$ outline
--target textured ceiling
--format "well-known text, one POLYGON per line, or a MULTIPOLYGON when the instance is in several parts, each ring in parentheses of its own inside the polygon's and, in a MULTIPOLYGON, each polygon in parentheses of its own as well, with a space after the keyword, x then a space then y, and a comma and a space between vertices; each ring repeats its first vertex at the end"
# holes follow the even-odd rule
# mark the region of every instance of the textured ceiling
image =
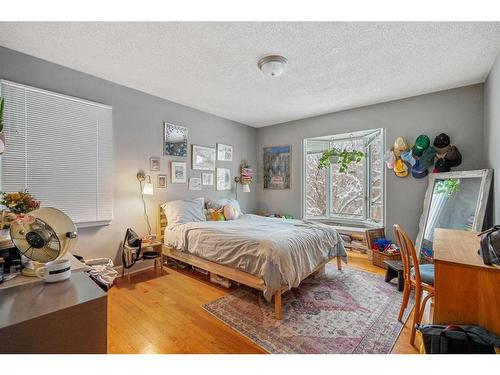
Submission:
POLYGON ((179 103, 252 126, 259 127, 351 108, 467 85, 484 81, 500 47, 500 23, 359 23, 355 22, 301 23, 285 22, 203 23, 40 23, 2 22, 0 26, 0 45, 81 71, 179 103), (265 77, 257 68, 257 60, 265 54, 281 54, 289 60, 287 72, 276 78, 265 77))

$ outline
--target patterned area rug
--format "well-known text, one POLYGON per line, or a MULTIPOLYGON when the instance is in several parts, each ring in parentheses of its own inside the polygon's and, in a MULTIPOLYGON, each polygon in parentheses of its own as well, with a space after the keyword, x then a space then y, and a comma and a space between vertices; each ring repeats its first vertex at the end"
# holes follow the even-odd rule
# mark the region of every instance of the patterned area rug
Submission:
MULTIPOLYGON (((314 354, 325 353, 385 354, 390 352, 403 326, 397 319, 402 297, 393 284, 386 283, 381 276, 366 272, 348 268, 338 272, 335 266, 328 264, 324 276, 315 278, 311 277, 303 281, 300 287, 291 290, 283 294, 283 318, 280 322, 274 319, 274 305, 264 300, 261 292, 245 287, 241 287, 221 298, 204 305, 207 311, 269 352, 278 354, 289 353, 314 354)), ((410 312, 413 301, 411 299, 404 320, 410 312)))

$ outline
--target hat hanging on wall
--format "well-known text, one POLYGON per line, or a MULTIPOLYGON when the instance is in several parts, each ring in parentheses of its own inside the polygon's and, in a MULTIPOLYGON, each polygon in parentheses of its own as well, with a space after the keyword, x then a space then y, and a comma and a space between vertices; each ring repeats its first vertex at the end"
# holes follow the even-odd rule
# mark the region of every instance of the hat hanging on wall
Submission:
POLYGON ((419 160, 422 168, 428 168, 433 166, 435 161, 436 153, 435 149, 431 146, 430 145, 423 153, 419 160))
POLYGON ((450 147, 450 138, 447 134, 443 133, 442 133, 435 137, 433 145, 435 149, 437 154, 444 154, 449 151, 450 147))
POLYGON ((460 152, 457 147, 453 145, 452 147, 451 145, 450 151, 447 152, 444 158, 448 166, 453 168, 458 166, 460 165, 462 161, 462 157, 460 152))
POLYGON ((408 176, 408 168, 406 164, 404 163, 402 159, 397 159, 394 166, 394 171, 397 177, 404 177, 408 176))
POLYGON ((439 158, 436 162, 434 166, 433 173, 439 173, 446 172, 450 172, 451 169, 444 158, 439 158))
POLYGON ((396 158, 392 149, 387 151, 386 152, 384 155, 384 160, 388 169, 393 169, 396 161, 396 158))
POLYGON ((412 150, 408 150, 401 153, 401 159, 412 167, 415 165, 416 161, 412 154, 412 150))
POLYGON ((414 166, 412 167, 411 172, 412 176, 417 179, 420 179, 426 177, 428 174, 428 169, 422 165, 421 160, 417 160, 414 166))
POLYGON ((402 137, 397 137, 394 143, 394 155, 397 157, 399 157, 402 151, 403 152, 409 150, 409 147, 407 141, 402 137))
POLYGON ((420 157, 427 148, 429 148, 430 144, 430 140, 428 136, 426 135, 419 135, 416 140, 414 145, 412 149, 412 152, 413 156, 420 157))

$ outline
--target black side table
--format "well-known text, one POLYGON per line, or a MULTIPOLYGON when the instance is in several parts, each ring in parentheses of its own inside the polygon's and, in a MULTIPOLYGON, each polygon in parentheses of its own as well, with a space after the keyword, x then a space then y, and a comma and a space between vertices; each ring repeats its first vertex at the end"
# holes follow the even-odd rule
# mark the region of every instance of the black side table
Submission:
POLYGON ((396 277, 398 278, 397 288, 399 292, 404 290, 404 280, 403 265, 402 261, 398 261, 388 260, 383 262, 387 265, 385 280, 387 282, 389 282, 396 277))

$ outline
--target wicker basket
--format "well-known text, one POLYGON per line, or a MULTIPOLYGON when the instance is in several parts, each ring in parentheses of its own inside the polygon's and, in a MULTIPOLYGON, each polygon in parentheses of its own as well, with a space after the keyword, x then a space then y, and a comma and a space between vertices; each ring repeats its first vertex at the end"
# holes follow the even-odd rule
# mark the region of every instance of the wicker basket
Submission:
POLYGON ((401 260, 401 254, 387 254, 376 250, 372 250, 373 255, 372 257, 372 261, 373 265, 386 269, 388 267, 387 266, 384 262, 384 261, 389 260, 401 260))
POLYGON ((366 240, 367 246, 371 251, 372 264, 379 267, 386 269, 387 265, 383 262, 386 260, 401 260, 401 254, 387 254, 373 249, 373 244, 376 239, 381 239, 381 238, 385 239, 385 232, 384 228, 377 228, 375 229, 371 229, 366 231, 366 240))

